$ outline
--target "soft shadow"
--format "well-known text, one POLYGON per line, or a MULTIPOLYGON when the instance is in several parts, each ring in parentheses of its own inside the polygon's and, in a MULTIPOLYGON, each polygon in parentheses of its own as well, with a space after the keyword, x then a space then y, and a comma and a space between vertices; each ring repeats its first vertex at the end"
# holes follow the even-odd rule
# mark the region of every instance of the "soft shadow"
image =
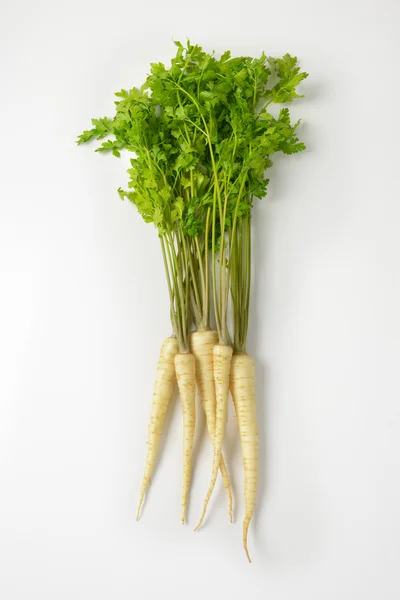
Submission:
MULTIPOLYGON (((257 416, 259 440, 259 474, 256 509, 249 533, 249 547, 252 552, 252 537, 260 557, 268 556, 270 549, 265 532, 274 529, 268 526, 270 499, 271 494, 270 473, 275 460, 271 452, 270 440, 272 436, 271 419, 275 398, 271 396, 273 372, 264 357, 269 342, 261 337, 268 328, 256 326, 266 320, 264 315, 269 314, 265 309, 270 293, 270 280, 264 275, 270 264, 268 240, 265 215, 268 219, 268 205, 254 207, 253 230, 253 269, 248 342, 247 346, 249 354, 255 359, 256 373, 257 416), (257 211, 265 211, 262 218, 257 218, 257 211)), ((297 472, 302 474, 302 486, 296 491, 296 482, 292 486, 298 495, 291 498, 284 509, 293 524, 288 544, 280 550, 274 549, 275 559, 280 551, 279 561, 291 566, 307 562, 319 551, 324 539, 324 515, 329 513, 329 508, 325 508, 315 465, 305 453, 289 455, 291 463, 288 473, 297 472)), ((316 204, 316 193, 320 188, 320 183, 310 186, 310 197, 302 200, 304 209, 312 216, 315 227, 306 231, 307 248, 296 239, 298 252, 295 256, 287 254, 279 265, 288 276, 285 282, 285 291, 291 299, 296 297, 301 289, 301 275, 307 268, 311 256, 327 251, 331 243, 335 243, 349 209, 338 202, 328 204, 322 195, 316 204), (297 260, 296 268, 288 268, 290 260, 297 260)), ((309 416, 298 401, 301 396, 293 393, 291 418, 296 417, 296 427, 294 431, 293 448, 301 448, 307 445, 307 420, 309 416)), ((285 199, 287 182, 284 169, 280 167, 280 158, 276 158, 273 170, 273 204, 278 204, 282 201, 295 205, 296 198, 285 199)), ((280 306, 279 318, 284 322, 286 310, 293 310, 293 302, 287 305, 283 302, 280 306)), ((282 523, 285 519, 283 512, 276 511, 282 523)), ((306 160, 306 153, 298 160, 306 160)), ((261 201, 271 203, 270 199, 261 201)))
POLYGON ((261 508, 266 501, 268 490, 268 444, 269 434, 268 429, 270 420, 268 416, 269 405, 268 382, 268 367, 261 359, 262 353, 262 340, 260 336, 261 329, 254 325, 263 319, 263 313, 262 309, 263 303, 259 295, 258 284, 261 280, 263 267, 266 261, 265 256, 261 256, 261 247, 260 229, 263 224, 262 219, 259 224, 257 219, 253 219, 253 227, 256 233, 253 237, 253 272, 250 309, 251 319, 248 337, 248 353, 253 357, 255 364, 257 421, 258 429, 258 453, 259 459, 257 499, 253 523, 252 531, 257 533, 256 538, 260 535, 259 519, 261 508))
POLYGON ((258 448, 259 466, 258 481, 257 500, 256 507, 253 519, 253 529, 256 540, 260 532, 259 521, 262 506, 266 500, 268 492, 268 456, 269 424, 268 411, 269 399, 267 379, 268 368, 262 363, 257 354, 254 358, 256 373, 257 422, 258 424, 258 448))

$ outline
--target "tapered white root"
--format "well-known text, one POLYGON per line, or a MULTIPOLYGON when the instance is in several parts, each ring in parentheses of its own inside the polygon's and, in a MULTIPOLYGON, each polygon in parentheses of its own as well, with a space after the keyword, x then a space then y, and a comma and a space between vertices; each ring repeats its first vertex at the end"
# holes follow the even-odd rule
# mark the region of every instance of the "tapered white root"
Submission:
POLYGON ((195 372, 195 360, 192 354, 188 353, 186 354, 177 354, 175 357, 175 370, 183 411, 183 470, 182 493, 182 507, 181 520, 183 525, 185 523, 192 468, 192 458, 195 430, 195 419, 196 415, 195 404, 196 387, 195 372))
POLYGON ((230 367, 232 355, 232 350, 231 346, 217 345, 213 349, 213 366, 216 401, 216 423, 214 439, 214 453, 211 482, 204 502, 203 512, 199 522, 195 529, 195 531, 200 527, 204 519, 209 501, 213 491, 217 477, 221 459, 227 410, 227 403, 229 391, 229 385, 230 367))
POLYGON ((248 530, 255 508, 258 477, 258 439, 256 413, 255 374, 254 360, 246 354, 244 355, 236 355, 232 357, 230 381, 230 388, 236 412, 243 457, 245 480, 244 484, 245 500, 245 516, 243 524, 243 544, 249 563, 251 561, 247 545, 248 530))
MULTIPOLYGON (((196 370, 196 380, 202 405, 205 411, 207 427, 209 432, 210 437, 214 445, 216 421, 216 404, 213 365, 213 349, 218 343, 218 335, 216 331, 210 330, 192 332, 190 338, 191 350, 195 358, 196 370)), ((228 497, 230 522, 233 522, 232 495, 228 474, 222 453, 221 456, 220 469, 228 497)))
POLYGON ((163 343, 160 352, 153 394, 150 420, 148 430, 148 446, 146 459, 144 476, 141 484, 140 497, 136 518, 138 521, 145 495, 154 467, 165 417, 170 399, 172 395, 175 381, 175 368, 174 361, 175 357, 178 352, 178 343, 175 338, 169 337, 163 343))

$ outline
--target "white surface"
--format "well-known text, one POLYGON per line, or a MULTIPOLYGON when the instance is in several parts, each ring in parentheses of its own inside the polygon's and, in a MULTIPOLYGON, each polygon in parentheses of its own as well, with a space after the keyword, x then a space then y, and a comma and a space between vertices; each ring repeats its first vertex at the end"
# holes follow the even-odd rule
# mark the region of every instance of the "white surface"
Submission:
POLYGON ((400 4, 395 0, 281 1, 204 1, 195 6, 185 1, 152 2, 71 0, 67 2, 2 0, 0 21, 1 81, 0 203, 1 285, 0 308, 0 597, 5 600, 89 600, 174 598, 213 599, 396 600, 400 595, 398 568, 400 549, 399 483, 400 423, 399 343, 400 337, 400 239, 398 78, 400 4), (237 54, 296 52, 310 76, 303 88, 307 97, 292 108, 304 121, 301 131, 309 152, 275 162, 268 201, 257 204, 255 226, 255 282, 249 348, 257 360, 261 466, 257 517, 251 527, 249 544, 254 563, 248 566, 241 548, 242 472, 234 418, 230 414, 226 448, 234 485, 236 525, 227 523, 225 495, 220 483, 205 526, 196 536, 192 530, 201 508, 210 472, 211 446, 205 435, 196 466, 187 528, 180 525, 181 425, 179 403, 171 411, 165 448, 139 525, 134 520, 144 459, 150 397, 159 345, 169 331, 167 297, 155 231, 141 222, 133 206, 120 201, 115 191, 125 180, 125 162, 95 154, 92 147, 76 148, 74 138, 95 117, 112 112, 114 90, 141 83, 150 61, 168 60, 174 50, 171 40, 188 38, 210 49, 230 49, 237 54))

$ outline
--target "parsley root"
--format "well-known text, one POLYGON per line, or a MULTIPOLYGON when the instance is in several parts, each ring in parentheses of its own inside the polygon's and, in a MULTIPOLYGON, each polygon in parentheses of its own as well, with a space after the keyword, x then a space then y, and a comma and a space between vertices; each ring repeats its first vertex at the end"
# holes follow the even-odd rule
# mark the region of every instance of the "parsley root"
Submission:
POLYGON ((220 465, 227 412, 229 389, 230 366, 232 355, 232 346, 216 344, 213 348, 213 367, 216 401, 216 425, 214 439, 214 452, 211 481, 205 498, 203 510, 200 520, 195 529, 196 530, 200 527, 204 519, 209 501, 215 485, 220 465))
POLYGON ((230 389, 235 408, 242 450, 245 480, 244 480, 245 514, 243 525, 243 544, 249 563, 251 561, 247 546, 247 538, 249 526, 255 508, 258 477, 258 438, 256 414, 255 383, 255 371, 253 358, 246 354, 237 354, 232 357, 230 380, 230 389))
POLYGON ((195 405, 196 386, 195 381, 195 363, 194 356, 189 353, 178 353, 175 357, 175 365, 177 381, 181 399, 183 414, 183 470, 182 493, 182 502, 181 523, 185 523, 192 466, 192 457, 195 429, 196 414, 195 405))
POLYGON ((141 484, 139 505, 137 511, 137 520, 139 519, 142 506, 147 488, 149 484, 154 467, 165 417, 172 394, 175 381, 175 372, 174 359, 178 352, 178 344, 177 339, 169 336, 163 343, 161 348, 153 394, 150 420, 148 430, 148 446, 146 459, 144 476, 141 484))
MULTIPOLYGON (((207 427, 214 447, 215 442, 216 420, 216 398, 214 380, 214 368, 213 349, 216 345, 218 341, 218 335, 216 331, 209 330, 193 332, 190 337, 191 349, 196 361, 196 379, 200 397, 205 412, 207 427)), ((230 521, 233 522, 232 495, 229 478, 224 459, 221 452, 220 464, 219 466, 222 475, 224 484, 228 494, 229 512, 230 521)))
POLYGON ((193 445, 196 418, 195 395, 197 383, 213 447, 211 478, 198 527, 202 524, 220 469, 228 495, 229 511, 232 520, 232 497, 228 475, 222 454, 229 388, 234 402, 242 450, 244 470, 245 514, 243 525, 243 545, 248 559, 247 537, 256 502, 258 455, 254 361, 246 352, 250 307, 252 214, 255 200, 265 197, 269 180, 265 174, 276 153, 295 154, 306 149, 296 134, 300 122, 292 123, 288 106, 275 107, 300 98, 297 87, 308 75, 297 65, 297 58, 286 54, 281 58, 239 56, 233 58, 228 50, 218 57, 189 42, 185 45, 175 41, 177 51, 169 66, 153 62, 143 85, 116 92, 115 115, 92 120, 92 127, 79 136, 78 145, 94 138, 102 141, 96 151, 110 152, 118 158, 123 150, 131 153, 128 185, 117 192, 134 204, 144 221, 155 226, 160 243, 168 290, 173 337, 164 342, 158 364, 149 429, 149 444, 138 510, 138 518, 154 466, 162 428, 175 377, 179 387, 183 416, 183 467, 181 519, 185 523, 191 482, 193 445), (211 294, 216 332, 210 328, 211 294))

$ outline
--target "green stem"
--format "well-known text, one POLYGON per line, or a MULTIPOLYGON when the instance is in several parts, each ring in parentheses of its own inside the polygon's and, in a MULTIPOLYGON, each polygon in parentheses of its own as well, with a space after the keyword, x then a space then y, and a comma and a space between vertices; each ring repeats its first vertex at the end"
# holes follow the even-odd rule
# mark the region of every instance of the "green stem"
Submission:
POLYGON ((189 264, 188 251, 184 234, 181 231, 181 240, 183 249, 184 261, 184 266, 183 270, 185 274, 185 333, 186 351, 189 352, 189 338, 191 318, 190 307, 190 287, 189 264))
POLYGON ((208 244, 209 228, 210 212, 211 210, 209 206, 207 212, 205 230, 204 246, 205 258, 205 289, 204 308, 204 312, 203 314, 205 322, 206 328, 210 328, 210 306, 209 283, 209 259, 208 257, 209 253, 208 244))
MULTIPOLYGON (((199 312, 201 311, 202 301, 201 296, 200 298, 199 283, 198 279, 199 273, 198 264, 195 265, 194 262, 193 252, 189 249, 187 249, 189 266, 190 274, 190 287, 192 288, 196 305, 199 312)), ((201 258, 198 258, 196 262, 201 263, 201 258)))
POLYGON ((234 333, 234 352, 237 354, 245 354, 248 329, 251 280, 251 222, 250 211, 245 216, 241 218, 236 228, 235 235, 231 232, 232 245, 230 249, 231 253, 231 292, 233 311, 234 333))
POLYGON ((197 254, 198 262, 198 272, 200 277, 201 287, 202 302, 201 303, 201 321, 198 325, 198 329, 205 329, 209 328, 207 309, 206 284, 204 272, 203 261, 203 252, 200 247, 198 236, 194 237, 195 250, 197 254))
POLYGON ((193 292, 193 290, 191 287, 190 292, 190 307, 193 320, 194 324, 195 324, 196 330, 202 330, 202 316, 196 303, 193 292))
POLYGON ((216 275, 216 259, 215 242, 215 238, 216 230, 215 232, 216 224, 216 191, 214 191, 212 215, 212 275, 213 298, 214 304, 214 310, 217 330, 220 337, 221 328, 220 323, 220 317, 218 307, 217 298, 216 275))
POLYGON ((165 243, 164 236, 161 239, 162 251, 164 260, 164 264, 167 276, 167 281, 169 285, 170 299, 171 304, 170 309, 171 319, 173 327, 174 333, 176 335, 180 348, 183 344, 183 334, 181 326, 180 311, 180 306, 178 301, 177 303, 177 283, 175 265, 172 255, 168 238, 169 237, 165 236, 167 244, 165 243))
POLYGON ((245 235, 245 243, 244 247, 245 251, 246 279, 245 315, 244 331, 243 336, 243 347, 245 352, 246 346, 248 329, 249 317, 250 302, 251 282, 251 214, 249 213, 245 220, 245 227, 244 231, 245 235))
MULTIPOLYGON (((218 308, 217 297, 215 265, 216 260, 215 253, 215 238, 216 216, 216 201, 218 201, 218 206, 221 229, 221 242, 224 238, 225 216, 222 206, 221 192, 216 164, 212 145, 210 132, 206 121, 199 104, 194 97, 176 82, 172 80, 176 87, 182 91, 192 102, 197 109, 204 126, 203 133, 206 137, 209 149, 214 179, 214 183, 213 218, 212 243, 212 258, 213 264, 212 273, 214 304, 216 322, 220 343, 226 346, 229 342, 229 334, 227 328, 226 319, 227 307, 223 297, 220 308, 218 308)), ((222 280, 220 274, 220 286, 219 295, 225 296, 224 288, 229 285, 229 279, 225 271, 225 267, 223 267, 222 280)), ((189 120, 195 126, 202 131, 202 129, 189 120)))
POLYGON ((188 340, 188 326, 187 324, 189 311, 188 308, 188 293, 186 289, 188 286, 188 282, 184 285, 183 271, 184 267, 182 263, 182 251, 180 247, 180 241, 176 235, 176 247, 172 233, 167 234, 168 243, 167 248, 172 268, 173 279, 175 298, 175 307, 179 332, 178 340, 180 352, 184 353, 188 352, 189 347, 188 340))
POLYGON ((247 179, 247 171, 246 171, 243 177, 239 190, 236 202, 235 207, 232 225, 232 245, 234 245, 236 236, 236 226, 237 220, 238 210, 244 189, 245 184, 247 179))
POLYGON ((175 313, 173 309, 174 301, 174 297, 169 270, 169 266, 168 263, 165 249, 165 245, 163 237, 161 235, 160 239, 162 251, 164 266, 166 275, 169 294, 170 300, 170 314, 173 333, 177 336, 177 328, 176 317, 175 313))

